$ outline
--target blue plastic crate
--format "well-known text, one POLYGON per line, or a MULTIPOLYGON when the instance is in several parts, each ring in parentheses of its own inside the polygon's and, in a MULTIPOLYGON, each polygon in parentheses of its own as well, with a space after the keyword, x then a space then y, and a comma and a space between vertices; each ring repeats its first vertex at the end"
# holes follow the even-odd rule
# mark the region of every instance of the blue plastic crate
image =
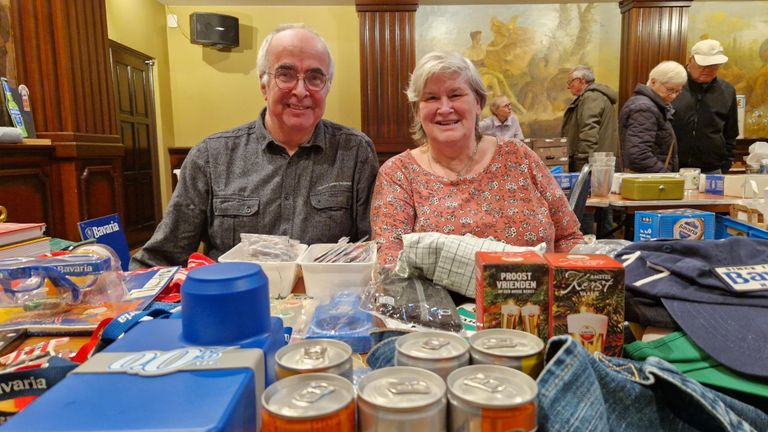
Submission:
POLYGON ((762 239, 768 239, 768 231, 755 226, 751 225, 728 216, 718 214, 716 217, 716 222, 715 235, 717 239, 722 239, 734 236, 741 236, 762 239))

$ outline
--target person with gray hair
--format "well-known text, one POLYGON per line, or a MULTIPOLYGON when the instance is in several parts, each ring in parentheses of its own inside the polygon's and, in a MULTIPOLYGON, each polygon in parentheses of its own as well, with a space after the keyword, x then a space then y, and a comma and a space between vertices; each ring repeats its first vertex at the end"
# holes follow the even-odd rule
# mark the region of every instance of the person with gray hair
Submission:
POLYGON ((480 131, 484 134, 499 137, 503 139, 513 139, 523 140, 524 136, 519 121, 512 111, 512 104, 507 96, 500 96, 493 99, 489 107, 492 115, 488 117, 480 122, 480 131))
POLYGON ((539 157, 525 145, 515 140, 508 141, 482 134, 479 129, 480 114, 486 102, 486 91, 476 67, 458 53, 432 52, 421 58, 416 65, 406 92, 412 113, 411 133, 419 148, 406 151, 387 160, 379 170, 371 206, 371 222, 373 237, 379 244, 378 255, 381 265, 394 264, 403 246, 402 235, 414 232, 436 232, 446 234, 470 234, 480 237, 491 237, 512 245, 533 246, 545 242, 549 251, 566 252, 583 240, 578 221, 561 189, 539 157))
MULTIPOLYGON (((619 142, 616 104, 618 100, 618 93, 607 85, 595 81, 595 75, 589 66, 579 65, 572 68, 568 74, 566 86, 575 98, 565 110, 560 136, 567 137, 569 157, 569 170, 579 172, 594 152, 611 152, 615 154, 619 151, 619 142)), ((583 213, 581 227, 584 234, 596 234, 600 237, 613 229, 612 214, 611 209, 598 209, 593 213, 583 213), (596 231, 594 225, 595 216, 601 223, 596 231)), ((617 166, 621 166, 621 159, 617 158, 617 166)))
POLYGON ((131 261, 131 267, 186 265, 188 257, 203 241, 205 254, 214 260, 235 246, 244 232, 287 236, 307 244, 335 242, 344 236, 357 241, 370 234, 370 199, 379 161, 371 140, 360 132, 323 119, 326 101, 333 80, 334 63, 327 44, 317 33, 302 25, 292 24, 279 27, 264 39, 257 56, 257 68, 260 87, 267 104, 255 121, 211 136, 194 147, 184 161, 177 185, 165 215, 152 237, 131 261))
POLYGON ((651 70, 647 83, 636 85, 633 96, 629 98, 622 108, 619 121, 621 146, 624 166, 625 170, 643 173, 675 172, 679 169, 675 135, 670 120, 674 112, 671 103, 680 93, 687 80, 687 74, 683 66, 673 61, 663 61, 651 70))

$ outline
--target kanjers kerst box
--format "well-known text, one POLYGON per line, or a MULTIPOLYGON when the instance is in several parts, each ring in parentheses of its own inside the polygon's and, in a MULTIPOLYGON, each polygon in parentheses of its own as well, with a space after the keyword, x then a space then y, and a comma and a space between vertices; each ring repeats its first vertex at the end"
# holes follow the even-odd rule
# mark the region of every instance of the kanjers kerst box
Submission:
POLYGON ((621 356, 623 344, 624 302, 624 269, 621 264, 607 255, 585 254, 546 253, 544 257, 548 261, 550 268, 550 331, 549 336, 569 334, 586 349, 591 352, 600 352, 613 356, 621 356))

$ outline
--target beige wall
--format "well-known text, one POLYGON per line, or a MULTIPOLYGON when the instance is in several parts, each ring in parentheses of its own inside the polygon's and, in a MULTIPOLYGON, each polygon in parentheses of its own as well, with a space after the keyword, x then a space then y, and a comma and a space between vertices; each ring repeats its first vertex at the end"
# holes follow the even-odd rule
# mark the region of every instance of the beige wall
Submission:
POLYGON ((334 82, 328 98, 325 118, 359 129, 361 125, 358 19, 354 6, 194 6, 170 6, 167 10, 155 0, 107 0, 107 13, 109 38, 157 58, 156 87, 159 139, 163 183, 162 198, 164 208, 170 197, 170 174, 168 170, 167 149, 173 147, 191 147, 210 134, 248 122, 256 118, 265 104, 259 88, 256 70, 256 58, 258 49, 265 36, 279 24, 302 22, 319 32, 328 42, 336 64, 334 82), (189 15, 193 12, 213 12, 237 17, 240 22, 240 46, 229 51, 219 50, 189 43, 189 15), (177 14, 180 27, 175 29, 166 27, 166 12, 177 14))

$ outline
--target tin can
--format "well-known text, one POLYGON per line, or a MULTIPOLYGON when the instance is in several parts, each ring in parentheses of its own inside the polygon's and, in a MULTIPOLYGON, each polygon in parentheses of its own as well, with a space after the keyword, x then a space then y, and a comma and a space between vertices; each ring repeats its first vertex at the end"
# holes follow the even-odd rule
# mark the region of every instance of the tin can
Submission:
POLYGON ((459 369, 450 374, 447 381, 447 396, 450 408, 449 431, 454 432, 517 431, 535 431, 537 427, 537 409, 536 405, 537 385, 531 377, 519 371, 498 365, 471 365, 459 369))
POLYGON ((507 329, 488 329, 476 333, 470 337, 470 352, 472 364, 493 364, 510 367, 521 371, 535 379, 543 368, 543 358, 544 342, 538 337, 530 333, 507 329))
POLYGON ((396 349, 394 362, 396 366, 411 366, 429 370, 440 376, 445 380, 450 373, 460 367, 470 364, 469 345, 462 337, 453 334, 427 331, 406 334, 398 338, 395 344, 396 349))
POLYGON ((447 413, 446 384, 442 378, 433 372, 419 368, 396 366, 373 371, 361 379, 358 385, 358 406, 359 432, 383 431, 412 432, 446 431, 447 413))
POLYGON ((262 396, 262 419, 261 432, 355 432, 355 391, 351 382, 339 376, 325 373, 309 373, 289 377, 274 383, 265 390, 262 396))
POLYGON ((275 353, 276 375, 278 380, 298 374, 323 372, 343 376, 351 382, 353 378, 352 348, 346 343, 330 339, 307 339, 300 342, 282 347, 275 353))

